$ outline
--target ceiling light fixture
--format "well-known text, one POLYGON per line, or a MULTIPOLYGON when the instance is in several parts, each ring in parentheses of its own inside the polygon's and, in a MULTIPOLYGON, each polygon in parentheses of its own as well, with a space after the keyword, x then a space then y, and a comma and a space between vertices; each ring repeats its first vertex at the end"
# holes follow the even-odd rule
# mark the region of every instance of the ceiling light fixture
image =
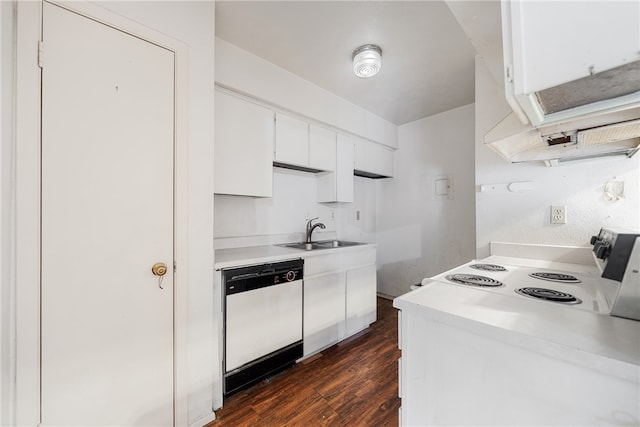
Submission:
POLYGON ((352 56, 354 73, 361 78, 366 78, 371 77, 377 74, 381 67, 381 49, 379 46, 371 44, 366 44, 355 49, 352 56))

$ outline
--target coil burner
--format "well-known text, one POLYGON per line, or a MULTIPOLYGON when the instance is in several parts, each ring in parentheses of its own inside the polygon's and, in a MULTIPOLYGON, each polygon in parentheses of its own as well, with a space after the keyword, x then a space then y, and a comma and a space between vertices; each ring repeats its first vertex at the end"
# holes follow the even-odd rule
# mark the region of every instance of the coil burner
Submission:
POLYGON ((447 275, 445 278, 450 281, 458 284, 479 287, 496 287, 505 286, 502 282, 488 277, 470 274, 454 274, 452 275, 447 275))
POLYGON ((473 264, 469 265, 469 267, 475 269, 484 271, 503 272, 507 271, 508 270, 504 267, 500 265, 492 264, 481 263, 479 264, 473 264))
POLYGON ((548 301, 561 303, 568 304, 580 304, 582 301, 576 297, 570 294, 550 289, 533 287, 527 287, 515 290, 516 293, 529 297, 543 300, 548 301))
POLYGON ((535 273, 530 273, 529 276, 537 279, 555 282, 564 283, 581 283, 581 280, 572 275, 560 273, 546 272, 537 272, 535 273))

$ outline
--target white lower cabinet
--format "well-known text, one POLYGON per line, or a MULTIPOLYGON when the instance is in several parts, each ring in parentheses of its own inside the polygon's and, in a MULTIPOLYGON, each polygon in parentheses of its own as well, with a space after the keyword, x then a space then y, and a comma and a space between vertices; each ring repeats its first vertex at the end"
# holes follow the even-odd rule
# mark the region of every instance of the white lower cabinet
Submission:
POLYGON ((346 335, 348 336, 358 332, 367 327, 376 320, 376 265, 369 265, 362 267, 346 271, 346 335))
POLYGON ((305 259, 303 328, 304 344, 303 356, 307 357, 344 339, 364 329, 376 320, 376 249, 369 247, 362 250, 346 252, 336 252, 332 254, 309 257, 305 259))
POLYGON ((335 272, 304 279, 304 321, 303 325, 304 337, 303 352, 305 356, 316 352, 341 340, 345 335, 345 310, 345 272, 335 272))

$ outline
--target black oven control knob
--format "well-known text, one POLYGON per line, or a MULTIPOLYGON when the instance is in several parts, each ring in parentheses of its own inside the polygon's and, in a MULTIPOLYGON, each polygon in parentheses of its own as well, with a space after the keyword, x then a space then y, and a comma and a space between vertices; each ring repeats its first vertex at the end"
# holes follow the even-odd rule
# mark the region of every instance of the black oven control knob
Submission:
POLYGON ((286 274, 286 280, 290 282, 295 280, 296 276, 296 275, 295 271, 288 271, 286 274))
POLYGON ((610 245, 609 243, 599 242, 594 248, 594 250, 596 257, 603 260, 607 258, 609 254, 610 250, 610 245))

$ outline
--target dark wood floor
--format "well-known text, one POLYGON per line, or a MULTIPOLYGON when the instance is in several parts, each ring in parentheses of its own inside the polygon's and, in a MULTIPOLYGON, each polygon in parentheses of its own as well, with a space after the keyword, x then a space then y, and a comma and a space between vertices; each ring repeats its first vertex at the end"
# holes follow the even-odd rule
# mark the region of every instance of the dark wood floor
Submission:
POLYGON ((397 345, 397 313, 390 300, 378 298, 378 320, 367 329, 358 334, 279 374, 225 400, 223 408, 216 412, 217 419, 206 427, 239 426, 397 426, 400 401, 398 397, 398 368, 397 361, 400 355, 397 345))

